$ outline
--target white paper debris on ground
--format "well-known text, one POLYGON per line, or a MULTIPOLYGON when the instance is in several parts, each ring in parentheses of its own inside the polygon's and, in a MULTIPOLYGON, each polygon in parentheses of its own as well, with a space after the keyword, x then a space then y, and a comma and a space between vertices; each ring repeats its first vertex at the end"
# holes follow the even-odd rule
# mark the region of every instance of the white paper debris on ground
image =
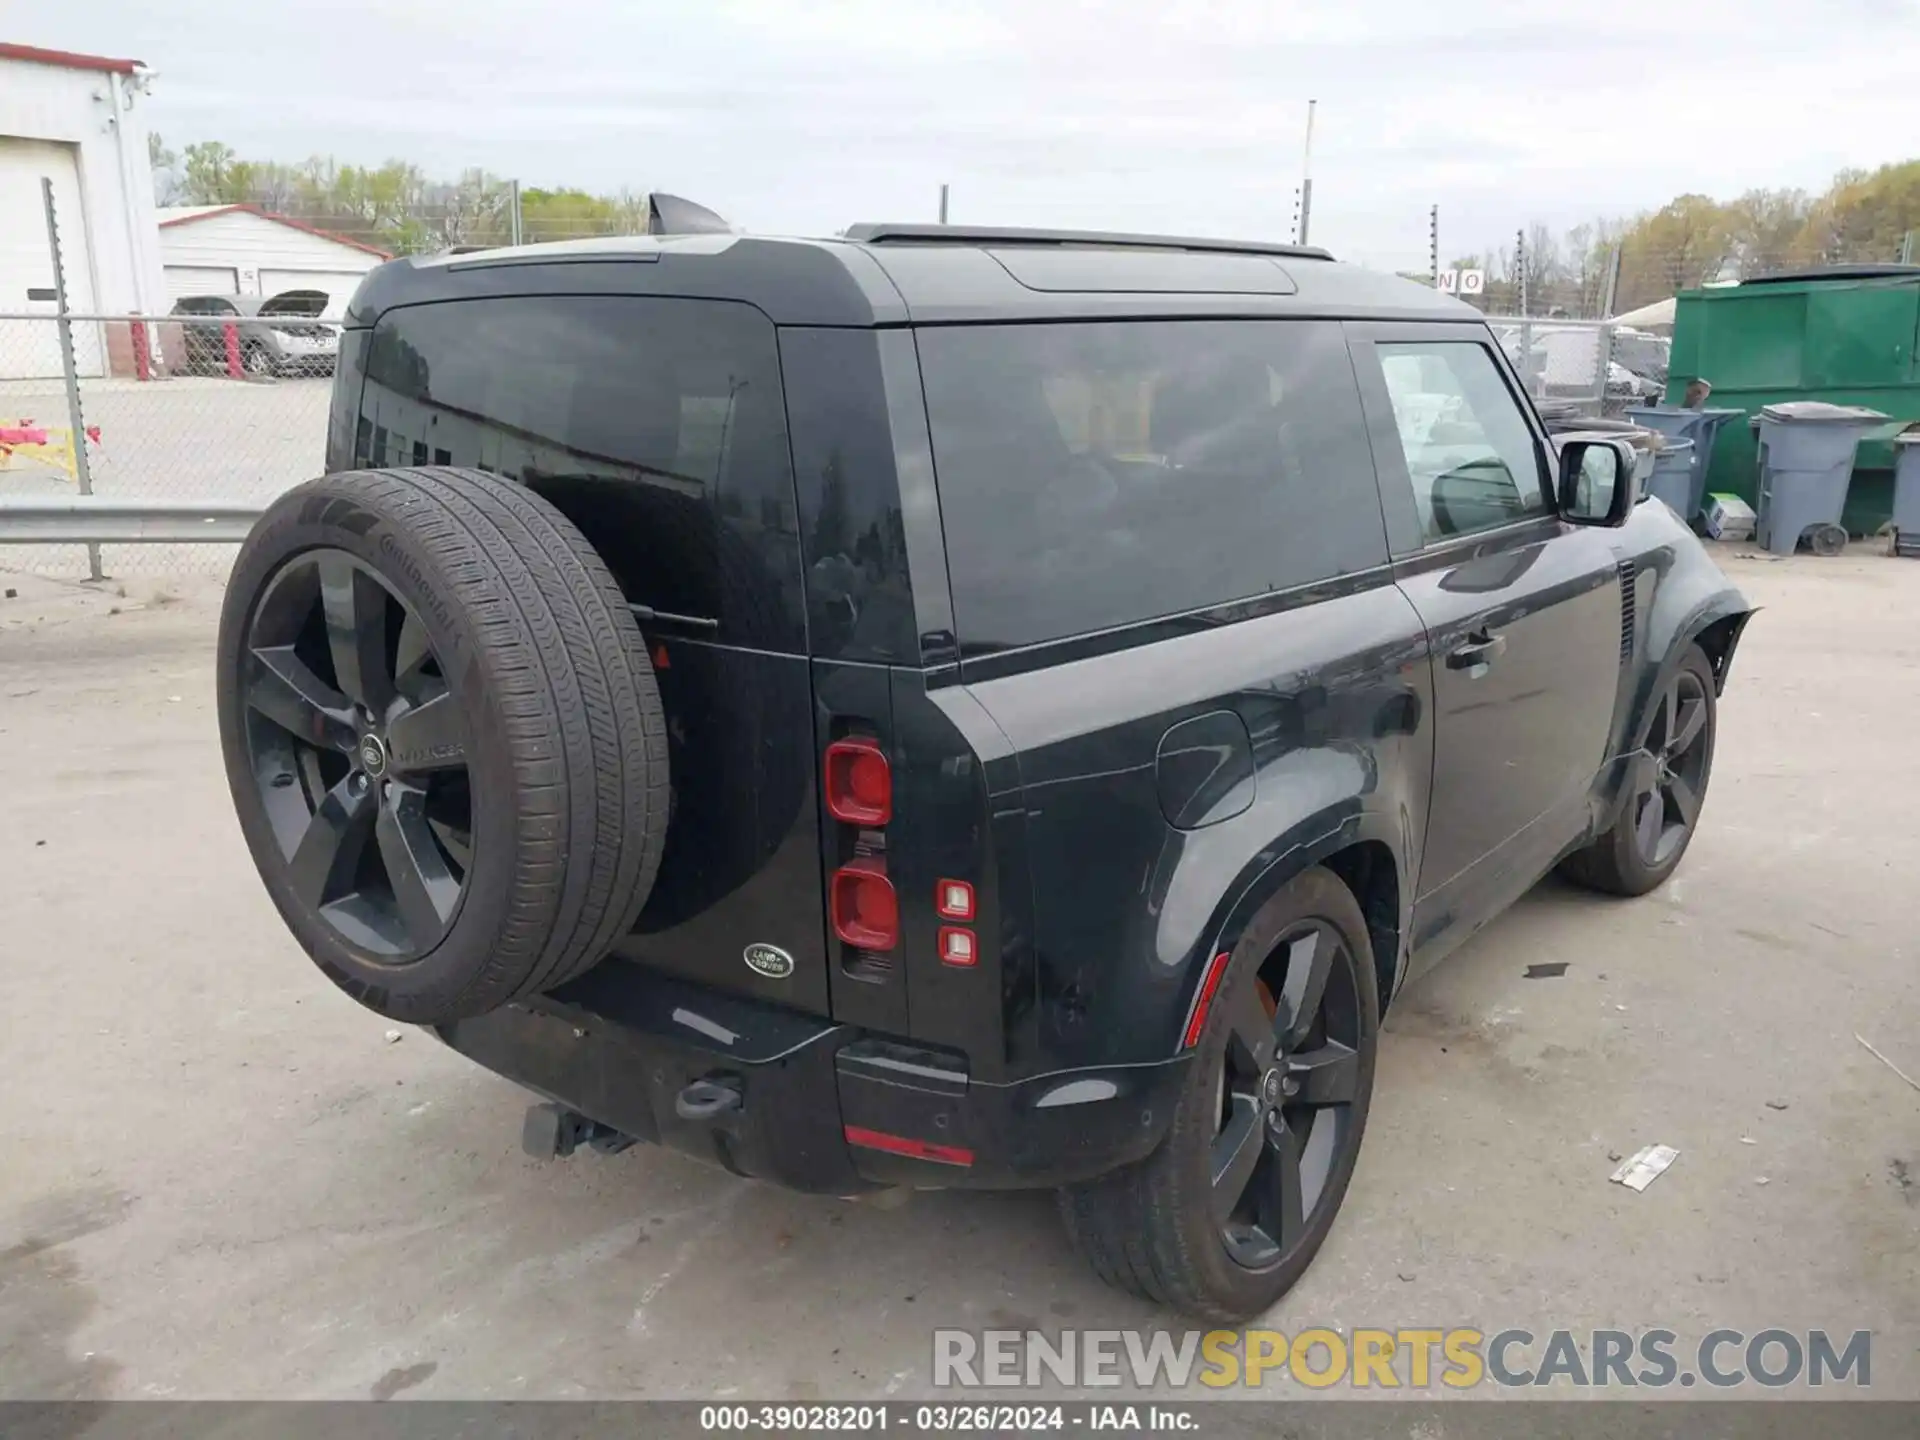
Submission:
POLYGON ((1641 1193, 1678 1158, 1678 1149, 1667 1145, 1656 1144, 1644 1147, 1628 1159, 1610 1177, 1612 1182, 1621 1184, 1641 1193))
POLYGON ((397 1043, 402 1040, 403 1034, 400 1030, 389 1030, 385 1032, 385 1041, 390 1044, 397 1043))

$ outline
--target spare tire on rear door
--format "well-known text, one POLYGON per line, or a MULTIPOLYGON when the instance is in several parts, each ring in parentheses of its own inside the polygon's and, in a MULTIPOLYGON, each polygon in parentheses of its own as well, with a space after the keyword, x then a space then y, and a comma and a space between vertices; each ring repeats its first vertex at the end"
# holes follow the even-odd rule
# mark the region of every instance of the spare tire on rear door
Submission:
POLYGON ((623 595, 599 557, 564 515, 525 488, 481 471, 437 468, 345 472, 309 482, 274 502, 243 546, 228 585, 218 644, 217 699, 226 769, 241 827, 269 894, 303 948, 335 983, 367 1007, 397 1020, 428 1024, 481 1014, 584 973, 633 925, 657 871, 667 821, 667 750, 660 701, 644 643, 623 595))

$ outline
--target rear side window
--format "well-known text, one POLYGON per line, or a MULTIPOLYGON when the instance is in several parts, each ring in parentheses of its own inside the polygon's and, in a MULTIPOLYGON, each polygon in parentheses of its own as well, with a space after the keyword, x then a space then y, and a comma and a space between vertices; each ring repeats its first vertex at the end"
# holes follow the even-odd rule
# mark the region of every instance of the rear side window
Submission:
POLYGON ((482 468, 520 480, 554 501, 596 545, 630 599, 667 612, 718 619, 722 641, 795 653, 805 653, 798 538, 775 331, 764 315, 746 305, 681 299, 602 296, 478 299, 401 308, 383 315, 369 341, 356 442, 358 466, 435 462, 482 468))
POLYGON ((1325 579, 1386 562, 1384 526, 1359 399, 1340 324, 1320 321, 1179 321, 938 328, 918 332, 958 635, 964 651, 978 653, 1106 629, 1325 579))

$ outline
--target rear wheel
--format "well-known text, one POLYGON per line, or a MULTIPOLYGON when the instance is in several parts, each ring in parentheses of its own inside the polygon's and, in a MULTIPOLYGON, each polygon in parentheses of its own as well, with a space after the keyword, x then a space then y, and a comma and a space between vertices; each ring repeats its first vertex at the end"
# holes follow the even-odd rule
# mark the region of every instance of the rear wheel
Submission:
POLYGON ((1625 896, 1643 895, 1662 884, 1678 866, 1696 830, 1711 773, 1717 721, 1713 671, 1700 647, 1690 646, 1654 701, 1632 763, 1626 802, 1610 830, 1562 863, 1563 874, 1589 888, 1625 896))
POLYGON ((1264 907, 1237 946, 1207 1018, 1167 1139, 1146 1161, 1062 1194, 1063 1215, 1078 1248, 1105 1281, 1143 1297, 1204 1317, 1240 1322, 1268 1310, 1303 1275, 1329 1232, 1350 1181, 1370 1105, 1377 1042, 1378 996, 1367 930, 1353 893, 1330 871, 1315 869, 1300 876, 1264 907))
POLYGON ((230 789, 254 862, 293 936, 338 986, 392 1019, 429 1023, 474 1015, 581 974, 630 928, 658 868, 666 820, 666 746, 658 696, 640 632, 604 565, 559 511, 519 487, 488 474, 444 468, 343 473, 305 484, 274 503, 240 551, 222 613, 217 694, 230 789))

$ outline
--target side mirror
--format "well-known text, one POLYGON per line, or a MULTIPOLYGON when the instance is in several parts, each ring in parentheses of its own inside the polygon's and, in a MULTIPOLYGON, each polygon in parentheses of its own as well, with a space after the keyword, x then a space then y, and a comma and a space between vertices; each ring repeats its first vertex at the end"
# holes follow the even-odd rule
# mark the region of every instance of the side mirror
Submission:
POLYGON ((1562 518, 1577 524, 1614 527, 1624 524, 1639 499, 1638 456, 1632 446, 1622 440, 1598 439, 1568 439, 1561 444, 1559 459, 1559 507, 1562 518))

